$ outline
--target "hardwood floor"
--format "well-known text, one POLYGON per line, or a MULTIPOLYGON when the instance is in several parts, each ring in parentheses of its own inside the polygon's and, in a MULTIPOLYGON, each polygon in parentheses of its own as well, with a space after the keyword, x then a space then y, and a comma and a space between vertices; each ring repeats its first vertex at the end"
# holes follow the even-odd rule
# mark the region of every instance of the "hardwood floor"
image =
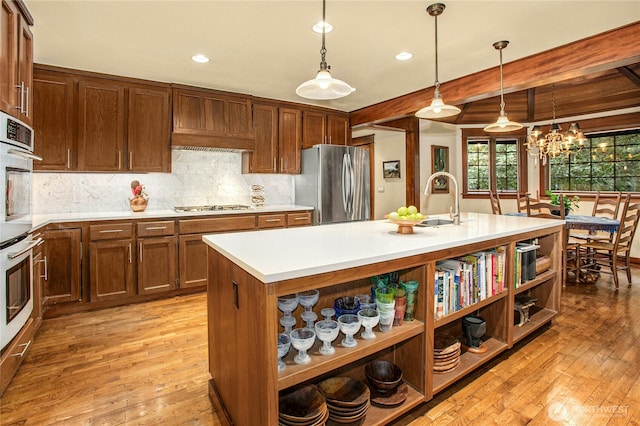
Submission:
MULTIPOLYGON (((22 367, 1 399, 0 425, 112 425, 125 424, 148 425, 220 425, 207 396, 207 338, 205 293, 69 316, 45 321, 22 367)), ((550 327, 451 387, 398 421, 397 425, 494 424, 518 425, 531 424, 605 425, 640 424, 640 269, 633 268, 635 285, 628 287, 622 275, 620 290, 614 292, 612 278, 606 274, 596 285, 569 286, 563 289, 563 312, 550 327)))

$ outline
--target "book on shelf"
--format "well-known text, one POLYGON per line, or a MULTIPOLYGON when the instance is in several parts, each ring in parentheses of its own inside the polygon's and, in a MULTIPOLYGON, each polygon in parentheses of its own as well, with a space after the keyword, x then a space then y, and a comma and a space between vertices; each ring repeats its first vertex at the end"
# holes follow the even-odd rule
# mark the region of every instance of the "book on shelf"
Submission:
POLYGON ((518 288, 526 282, 535 278, 536 276, 536 250, 541 246, 531 243, 522 242, 516 244, 515 259, 515 274, 514 278, 515 288, 518 288))

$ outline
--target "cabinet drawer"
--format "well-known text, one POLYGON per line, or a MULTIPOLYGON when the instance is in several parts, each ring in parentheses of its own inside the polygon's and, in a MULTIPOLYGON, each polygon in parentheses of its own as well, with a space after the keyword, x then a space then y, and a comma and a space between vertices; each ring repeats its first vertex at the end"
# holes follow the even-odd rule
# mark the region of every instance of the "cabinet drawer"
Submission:
POLYGON ((286 222, 285 219, 285 214, 274 214, 270 215, 258 215, 258 229, 281 227, 285 227, 286 222))
POLYGON ((124 239, 131 238, 133 234, 133 224, 129 223, 109 223, 111 224, 90 225, 90 237, 91 241, 114 239, 124 239))
POLYGON ((175 221, 156 221, 154 222, 142 222, 137 224, 137 233, 138 237, 157 236, 162 236, 173 235, 175 232, 175 221))
POLYGON ((202 219, 195 219, 179 220, 180 234, 207 233, 246 230, 254 230, 256 227, 256 219, 255 215, 233 215, 235 216, 230 216, 202 219))
POLYGON ((303 212, 299 213, 287 213, 287 226, 290 227, 296 226, 311 225, 312 221, 311 212, 303 212))
POLYGON ((25 357, 35 335, 35 323, 33 318, 30 318, 14 340, 10 343, 0 359, 0 367, 2 371, 2 375, 0 379, 0 395, 2 395, 11 381, 25 357))

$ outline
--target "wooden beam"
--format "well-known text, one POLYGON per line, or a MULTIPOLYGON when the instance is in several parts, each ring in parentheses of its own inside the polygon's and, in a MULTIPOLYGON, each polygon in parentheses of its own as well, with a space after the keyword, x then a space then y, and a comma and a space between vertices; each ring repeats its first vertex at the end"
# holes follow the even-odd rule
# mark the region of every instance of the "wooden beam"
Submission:
POLYGON ((640 87, 640 76, 639 76, 632 70, 628 67, 624 66, 625 67, 620 67, 616 68, 618 72, 627 78, 633 83, 637 86, 640 87))
MULTIPOLYGON (((590 74, 595 72, 622 67, 640 62, 640 21, 527 57, 503 65, 504 85, 505 94, 590 74)), ((431 99, 434 88, 430 87, 351 112, 350 116, 352 128, 374 123, 379 123, 412 115, 431 99)), ((457 105, 492 97, 500 93, 499 70, 498 66, 441 84, 440 90, 450 104, 457 105)))

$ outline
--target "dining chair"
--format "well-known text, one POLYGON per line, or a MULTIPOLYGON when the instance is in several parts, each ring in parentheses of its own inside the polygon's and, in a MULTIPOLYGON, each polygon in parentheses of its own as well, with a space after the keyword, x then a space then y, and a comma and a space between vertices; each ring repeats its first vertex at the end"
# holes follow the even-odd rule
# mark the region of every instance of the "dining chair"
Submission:
MULTIPOLYGON (((528 193, 523 193, 517 192, 516 195, 518 212, 522 213, 526 213, 527 211, 527 197, 529 197, 529 202, 538 203, 540 200, 539 196, 533 197, 528 193)), ((537 190, 536 192, 536 196, 538 194, 537 190)))
POLYGON ((560 205, 553 204, 546 202, 540 201, 536 201, 532 200, 530 196, 526 193, 526 208, 527 216, 541 218, 560 219, 565 220, 565 211, 564 206, 563 197, 559 198, 560 205), (558 210, 558 215, 551 213, 558 210))
POLYGON ((494 214, 501 215, 502 213, 499 196, 497 192, 489 191, 491 206, 493 215, 494 214))
MULTIPOLYGON (((598 191, 593 205, 592 216, 597 217, 602 217, 612 219, 618 219, 622 197, 622 193, 620 192, 615 193, 613 197, 605 197, 598 191)), ((613 241, 614 233, 603 231, 598 231, 592 232, 581 230, 573 230, 570 234, 570 238, 574 238, 580 240, 604 240, 613 241)))
POLYGON ((618 271, 625 270, 629 284, 631 284, 630 255, 632 242, 640 219, 640 203, 631 203, 631 194, 626 194, 619 226, 613 237, 613 241, 605 240, 593 240, 580 244, 586 251, 586 259, 585 264, 581 266, 585 271, 598 274, 603 272, 612 274, 614 280, 615 288, 619 289, 618 271), (610 271, 602 271, 603 266, 610 271))

